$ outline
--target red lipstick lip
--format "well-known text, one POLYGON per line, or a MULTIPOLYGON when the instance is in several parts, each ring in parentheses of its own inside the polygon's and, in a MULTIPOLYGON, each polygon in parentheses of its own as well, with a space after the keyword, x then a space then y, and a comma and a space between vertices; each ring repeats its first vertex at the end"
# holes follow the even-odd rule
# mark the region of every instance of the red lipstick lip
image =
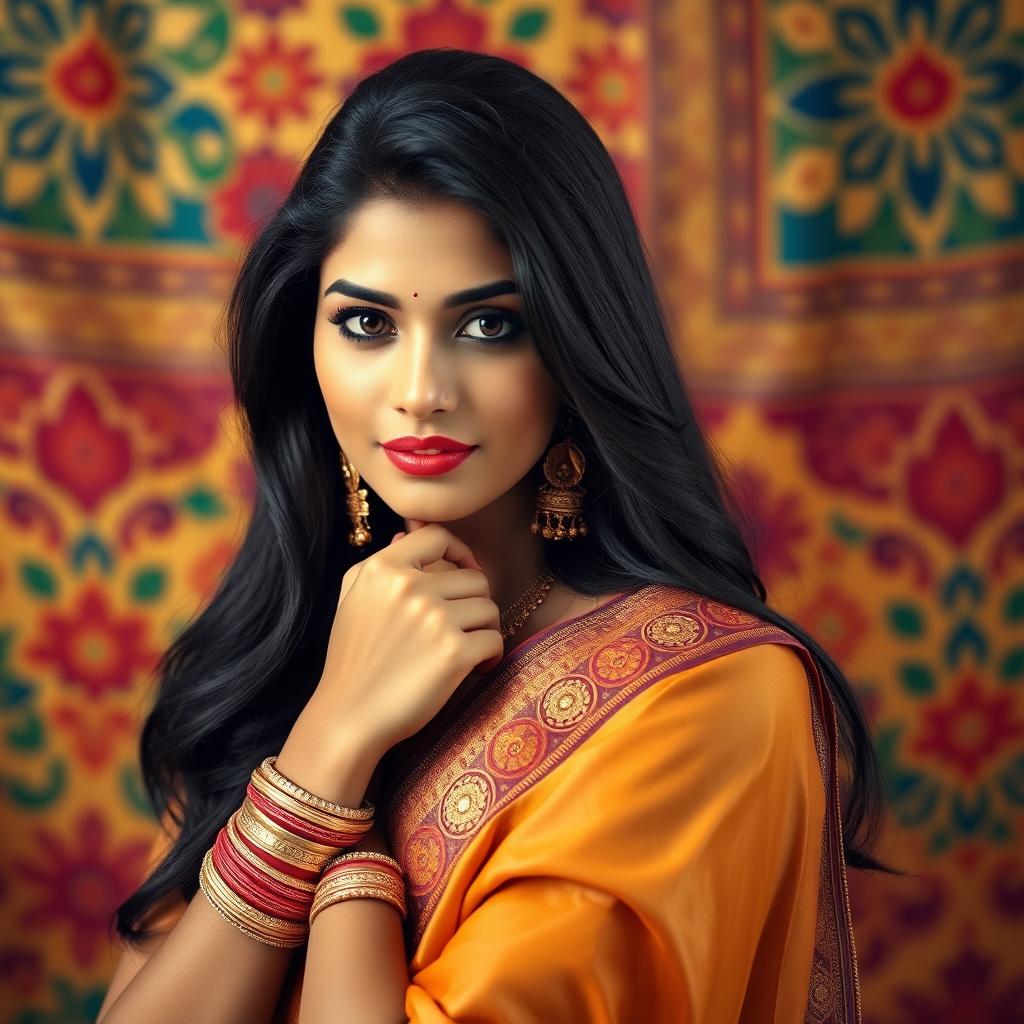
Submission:
POLYGON ((407 474, 422 477, 443 474, 453 469, 467 459, 475 449, 472 447, 456 451, 445 451, 431 455, 421 455, 406 451, 385 447, 385 454, 394 465, 407 474))
POLYGON ((437 448, 444 452, 467 452, 477 446, 462 443, 442 435, 433 435, 423 438, 419 438, 407 435, 382 443, 382 447, 391 451, 410 452, 417 450, 437 448))

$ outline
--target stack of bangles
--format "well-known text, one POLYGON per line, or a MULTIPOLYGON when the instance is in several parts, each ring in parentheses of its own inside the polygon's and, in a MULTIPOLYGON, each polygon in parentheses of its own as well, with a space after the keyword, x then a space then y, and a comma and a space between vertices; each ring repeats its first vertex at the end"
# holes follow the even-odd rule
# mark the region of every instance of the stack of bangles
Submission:
POLYGON ((198 884, 212 905, 228 922, 247 935, 268 945, 291 948, 305 944, 315 916, 329 905, 350 898, 377 898, 390 903, 406 918, 405 885, 401 867, 393 857, 372 851, 340 852, 356 844, 373 825, 374 806, 365 800, 359 808, 344 807, 309 793, 275 770, 275 757, 267 757, 252 773, 244 801, 219 831, 214 845, 204 855, 198 884))

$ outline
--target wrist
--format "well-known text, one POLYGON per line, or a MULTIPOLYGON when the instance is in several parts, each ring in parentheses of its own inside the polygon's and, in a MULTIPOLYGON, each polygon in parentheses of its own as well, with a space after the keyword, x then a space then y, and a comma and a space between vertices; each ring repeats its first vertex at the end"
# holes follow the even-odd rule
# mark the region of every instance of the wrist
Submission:
POLYGON ((335 716, 319 707, 314 696, 296 721, 276 760, 277 769, 302 788, 329 801, 349 807, 359 807, 366 797, 368 785, 384 752, 360 730, 352 726, 339 725, 335 716))

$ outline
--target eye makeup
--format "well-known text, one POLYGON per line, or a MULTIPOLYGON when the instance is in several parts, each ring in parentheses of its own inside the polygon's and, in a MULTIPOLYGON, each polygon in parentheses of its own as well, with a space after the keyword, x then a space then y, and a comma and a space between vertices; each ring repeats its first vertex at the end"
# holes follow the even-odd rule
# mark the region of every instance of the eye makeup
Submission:
MULTIPOLYGON (((383 331, 379 333, 359 333, 351 329, 347 322, 356 318, 370 317, 391 324, 390 318, 379 309, 367 307, 341 307, 328 314, 326 319, 337 327, 341 335, 359 344, 363 344, 383 338, 395 336, 393 331, 383 331)), ((519 316, 507 310, 494 308, 477 310, 463 322, 463 328, 476 321, 496 319, 507 322, 509 329, 501 335, 467 334, 461 332, 457 335, 487 345, 498 343, 507 343, 520 337, 525 331, 525 324, 519 316)))

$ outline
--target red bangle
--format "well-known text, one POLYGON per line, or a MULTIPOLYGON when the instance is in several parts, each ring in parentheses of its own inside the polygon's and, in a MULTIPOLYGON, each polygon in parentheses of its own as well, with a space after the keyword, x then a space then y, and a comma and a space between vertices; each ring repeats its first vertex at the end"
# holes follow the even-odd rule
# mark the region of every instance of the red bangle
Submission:
POLYGON ((259 791, 250 783, 247 787, 247 795, 250 801, 279 825, 301 838, 340 848, 357 843, 360 837, 350 832, 326 829, 309 823, 279 806, 271 799, 259 791))

